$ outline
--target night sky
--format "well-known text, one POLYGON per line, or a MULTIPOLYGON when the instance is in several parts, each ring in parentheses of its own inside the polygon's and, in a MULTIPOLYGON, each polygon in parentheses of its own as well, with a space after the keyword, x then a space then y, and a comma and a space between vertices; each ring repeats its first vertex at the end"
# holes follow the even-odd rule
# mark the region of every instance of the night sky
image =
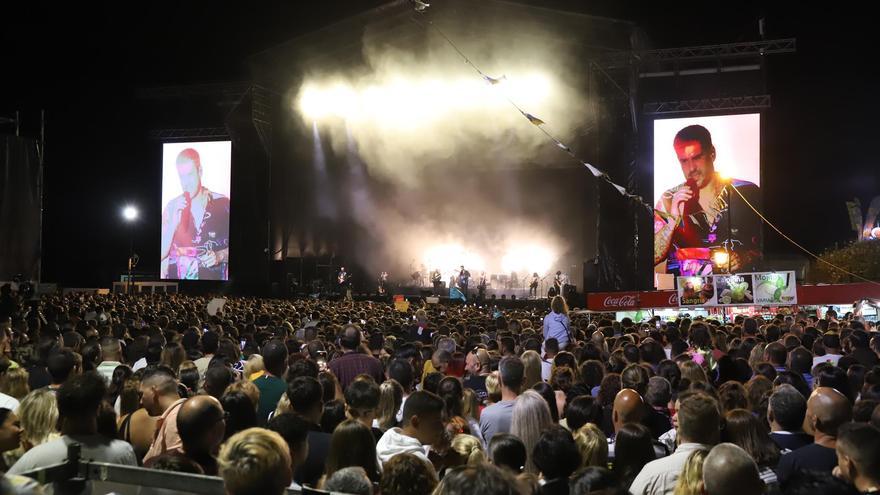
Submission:
MULTIPOLYGON (((378 1, 271 1, 255 2, 148 2, 131 9, 125 2, 18 10, 4 6, 1 114, 24 110, 27 130, 36 126, 39 108, 47 109, 47 125, 43 279, 71 286, 108 286, 124 268, 130 236, 118 213, 128 201, 141 207, 142 219, 133 231, 136 250, 146 256, 158 252, 161 144, 147 138, 148 126, 140 119, 135 90, 142 87, 247 79, 246 56, 383 3, 378 1)), ((633 2, 549 0, 524 3, 634 21, 644 29, 655 48, 758 40, 757 18, 765 16, 768 38, 797 37, 797 53, 769 58, 767 88, 773 102, 764 119, 764 201, 766 214, 784 231, 811 249, 818 250, 853 239, 843 201, 858 196, 864 204, 880 191, 880 167, 872 145, 876 141, 874 121, 878 102, 868 40, 874 29, 872 17, 841 9, 806 7, 792 2, 774 2, 768 6, 730 1, 728 9, 719 10, 714 2, 633 2)), ((768 230, 764 243, 767 253, 789 254, 797 251, 768 230)))

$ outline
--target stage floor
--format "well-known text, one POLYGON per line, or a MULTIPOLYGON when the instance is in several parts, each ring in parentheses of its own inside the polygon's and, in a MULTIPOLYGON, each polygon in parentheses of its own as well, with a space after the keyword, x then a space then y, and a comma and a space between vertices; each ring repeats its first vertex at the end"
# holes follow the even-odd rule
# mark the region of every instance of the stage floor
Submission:
MULTIPOLYGON (((530 299, 534 300, 541 299, 546 299, 548 296, 546 292, 542 294, 530 295, 529 289, 502 289, 486 288, 484 295, 484 299, 490 299, 494 296, 497 299, 530 299)), ((434 291, 432 287, 407 286, 389 287, 388 292, 392 294, 413 295, 433 295, 434 291)), ((468 288, 467 295, 468 300, 476 298, 478 294, 477 288, 468 288)), ((442 296, 449 296, 449 290, 444 288, 439 291, 437 295, 442 296)))

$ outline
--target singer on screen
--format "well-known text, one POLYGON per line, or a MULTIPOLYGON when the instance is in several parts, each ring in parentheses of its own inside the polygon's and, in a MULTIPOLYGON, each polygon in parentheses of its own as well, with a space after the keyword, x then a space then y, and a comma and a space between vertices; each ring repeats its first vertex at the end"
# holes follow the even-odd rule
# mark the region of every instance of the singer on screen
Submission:
POLYGON ((165 204, 162 217, 161 250, 161 267, 163 278, 198 280, 228 280, 229 226, 230 198, 209 190, 201 184, 203 168, 199 154, 195 149, 189 148, 178 153, 176 166, 183 193, 165 204))
POLYGON ((754 183, 737 179, 722 179, 715 170, 716 151, 709 131, 701 125, 692 125, 682 129, 676 134, 673 144, 685 181, 665 191, 655 207, 654 230, 654 257, 655 271, 669 273, 679 276, 708 275, 713 273, 712 252, 729 248, 729 266, 721 266, 719 271, 732 273, 753 270, 761 257, 761 221, 742 199, 740 193, 756 208, 760 207, 760 190, 754 183))

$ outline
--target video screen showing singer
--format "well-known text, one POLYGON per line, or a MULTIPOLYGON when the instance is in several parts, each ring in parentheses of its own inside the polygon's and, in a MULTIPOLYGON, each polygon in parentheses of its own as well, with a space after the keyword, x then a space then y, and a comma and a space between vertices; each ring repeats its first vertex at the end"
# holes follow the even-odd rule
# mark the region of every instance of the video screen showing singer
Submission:
POLYGON ((163 278, 194 280, 228 280, 229 228, 230 199, 224 195, 208 190, 202 183, 203 166, 198 152, 191 147, 179 152, 175 162, 183 193, 169 201, 163 208, 161 240, 161 267, 163 278))
POLYGON ((692 125, 679 130, 674 139, 673 146, 685 181, 663 192, 655 207, 654 230, 654 255, 655 271, 683 276, 710 275, 713 271, 711 255, 713 250, 729 248, 729 267, 718 267, 732 273, 753 270, 761 257, 761 220, 742 199, 737 191, 756 207, 760 209, 760 188, 752 182, 733 178, 723 179, 715 170, 716 151, 709 131, 701 125, 692 125), (729 186, 737 190, 726 191, 729 186))

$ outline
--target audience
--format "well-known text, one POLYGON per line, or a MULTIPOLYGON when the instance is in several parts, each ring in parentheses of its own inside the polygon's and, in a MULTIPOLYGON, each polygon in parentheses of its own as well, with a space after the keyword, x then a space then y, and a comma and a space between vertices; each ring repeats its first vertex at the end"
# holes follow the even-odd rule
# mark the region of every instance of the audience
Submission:
POLYGON ((220 451, 218 461, 219 473, 223 480, 226 493, 230 495, 282 495, 291 482, 292 476, 290 455, 284 440, 278 433, 260 428, 250 428, 237 433, 227 440, 220 451))
POLYGON ((731 443, 721 443, 712 448, 705 458, 703 465, 703 484, 706 493, 714 495, 760 495, 764 493, 765 487, 759 475, 758 467, 750 455, 743 449, 731 443))
POLYGON ((496 433, 510 433, 514 404, 521 390, 524 378, 524 365, 519 357, 506 357, 499 362, 498 377, 501 393, 500 401, 485 408, 480 415, 480 426, 483 440, 490 441, 496 433))
MULTIPOLYGON (((380 473, 377 461, 376 441, 369 427, 356 420, 351 419, 343 422, 335 428, 332 434, 329 452, 325 465, 325 476, 330 477, 338 470, 352 466, 361 467, 371 482, 378 482, 380 473)), ((325 485, 323 489, 328 489, 325 485)))
POLYGON ((810 444, 813 442, 813 437, 802 430, 807 407, 806 398, 793 386, 789 384, 782 384, 776 387, 769 399, 767 415, 767 420, 770 426, 770 437, 784 454, 810 444))
POLYGON ((427 462, 431 462, 424 447, 428 445, 435 447, 438 452, 442 451, 445 447, 442 443, 447 442, 443 420, 443 414, 444 404, 441 398, 431 392, 419 391, 410 395, 404 406, 402 427, 389 429, 385 432, 376 445, 376 452, 381 465, 387 463, 391 458, 400 453, 410 453, 427 462))
POLYGON ((570 432, 561 426, 552 426, 545 430, 540 436, 532 452, 532 461, 540 473, 544 481, 539 490, 541 495, 567 495, 569 491, 569 477, 581 466, 581 459, 580 452, 570 432))
POLYGON ((0 321, 0 467, 8 468, 6 479, 65 460, 70 443, 80 443, 84 458, 167 471, 222 476, 228 493, 271 493, 313 487, 352 494, 503 493, 645 494, 872 493, 877 487, 880 410, 880 342, 875 325, 848 315, 819 318, 802 312, 770 321, 739 316, 727 324, 703 317, 636 322, 557 308, 545 328, 543 313, 527 309, 500 310, 488 315, 477 307, 439 304, 412 309, 413 321, 386 304, 228 298, 223 313, 207 315, 205 298, 178 295, 142 297, 49 295, 39 300, 45 320, 35 327, 13 308, 11 320, 0 321))
MULTIPOLYGON (((279 434, 285 441, 290 459, 290 472, 294 473, 303 465, 308 455, 309 450, 308 437, 310 424, 304 419, 292 413, 287 413, 274 416, 269 422, 266 428, 279 434)), ((299 489, 302 487, 292 480, 290 487, 295 489, 299 489)))
POLYGON ((61 437, 44 443, 29 450, 8 470, 6 474, 18 474, 66 461, 68 454, 68 446, 74 442, 80 445, 82 458, 103 462, 134 466, 138 463, 131 445, 123 441, 105 437, 98 433, 98 415, 106 390, 106 382, 100 374, 89 372, 70 378, 56 392, 61 437))
POLYGON ((672 454, 667 457, 649 462, 639 473, 630 486, 630 491, 634 494, 663 494, 673 491, 677 480, 689 456, 694 450, 709 448, 718 443, 720 435, 720 412, 718 404, 714 398, 702 393, 697 393, 681 400, 677 415, 677 430, 678 446, 672 454))
POLYGON ((143 460, 144 464, 149 464, 152 459, 173 450, 178 450, 183 446, 178 430, 177 416, 186 399, 180 397, 176 380, 171 370, 163 367, 156 367, 146 371, 140 385, 141 404, 150 416, 158 416, 159 418, 156 422, 156 433, 151 445, 143 460))
POLYGON ((844 424, 851 420, 851 404, 845 396, 836 390, 828 387, 819 387, 813 393, 807 402, 806 413, 804 421, 804 429, 806 433, 812 435, 814 439, 813 443, 797 449, 781 457, 777 470, 780 483, 784 485, 795 473, 804 470, 814 470, 830 472, 837 464, 836 445, 838 429, 844 424))
POLYGON ((505 433, 499 433, 493 437, 489 444, 489 458, 492 464, 504 469, 512 474, 517 475, 521 474, 524 470, 527 459, 527 452, 524 444, 519 438, 511 434, 505 433))
POLYGON ((379 489, 382 495, 420 495, 432 493, 438 482, 436 474, 432 466, 417 456, 407 453, 402 453, 391 458, 388 462, 384 464, 379 489))
POLYGON ((838 476, 852 484, 860 493, 877 493, 880 489, 880 430, 870 425, 857 423, 849 423, 841 426, 838 431, 836 446, 836 451, 838 463, 835 471, 838 476))
POLYGON ((177 419, 177 426, 182 445, 175 453, 198 464, 206 475, 216 475, 218 471, 216 456, 225 436, 225 423, 226 415, 219 401, 212 396, 202 395, 186 400, 181 407, 177 419))
POLYGON ((522 441, 526 449, 527 457, 525 471, 529 473, 537 473, 537 468, 534 463, 531 454, 541 435, 553 424, 547 403, 536 391, 528 390, 516 398, 513 410, 510 432, 522 441))
POLYGON ((324 482, 323 487, 326 491, 333 493, 343 493, 349 495, 372 495, 373 491, 373 486, 371 481, 364 469, 360 467, 353 466, 343 468, 335 472, 324 482))

